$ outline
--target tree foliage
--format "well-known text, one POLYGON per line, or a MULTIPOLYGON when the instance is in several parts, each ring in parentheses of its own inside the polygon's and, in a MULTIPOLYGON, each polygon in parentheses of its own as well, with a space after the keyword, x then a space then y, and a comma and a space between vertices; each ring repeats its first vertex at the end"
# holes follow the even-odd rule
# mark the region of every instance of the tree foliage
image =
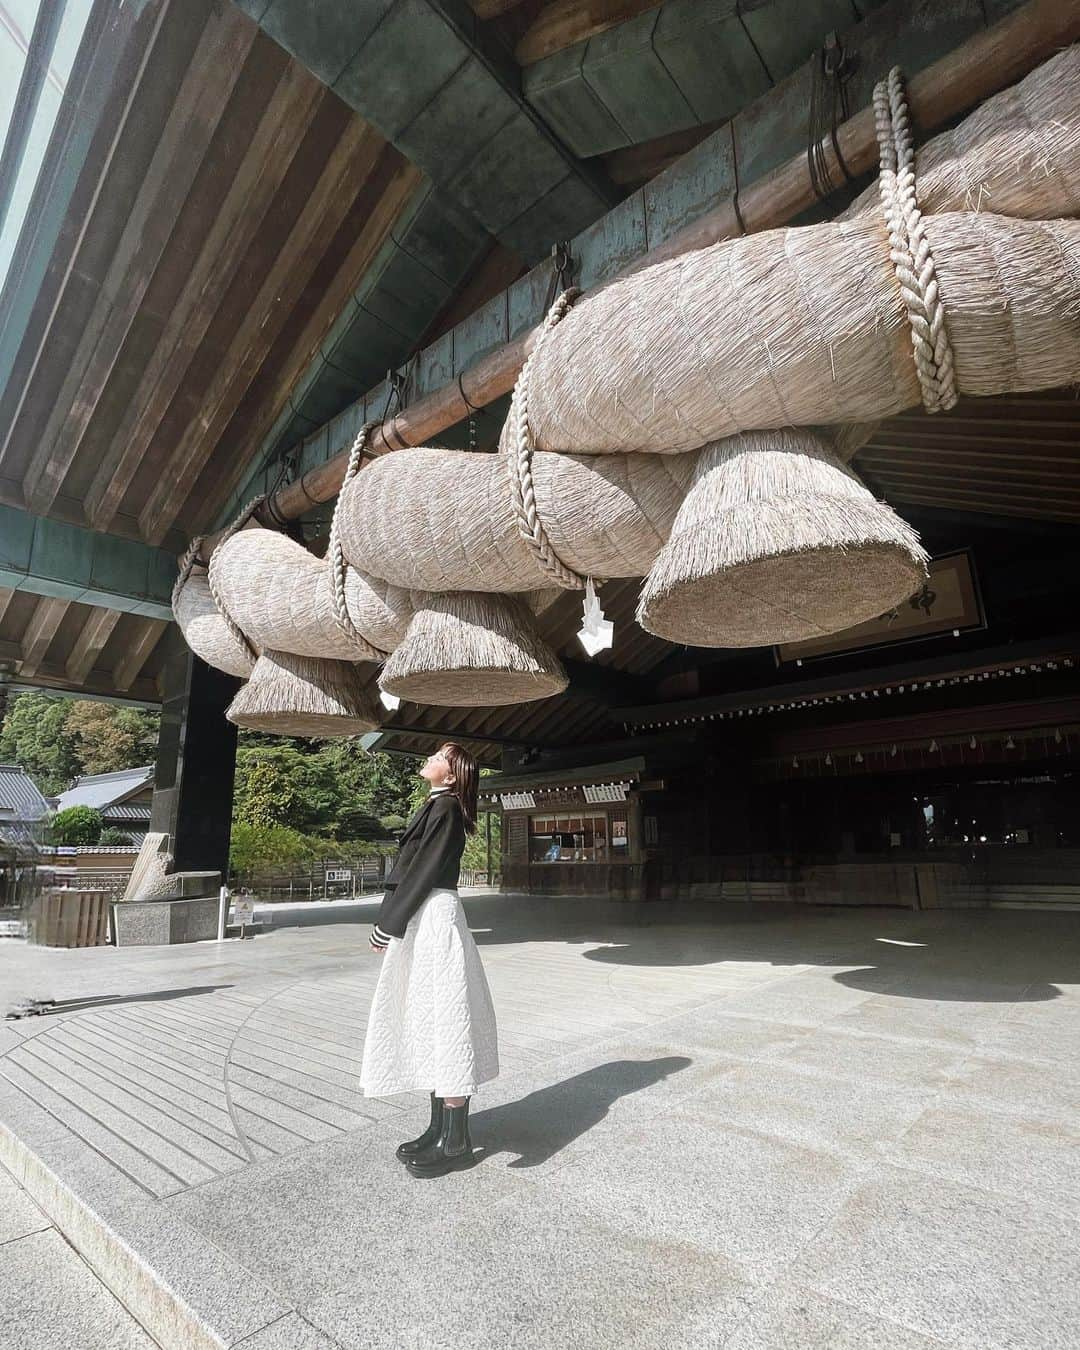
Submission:
POLYGON ((133 836, 117 827, 108 826, 103 828, 97 842, 101 846, 130 847, 133 843, 133 836))
POLYGON ((19 764, 28 772, 44 795, 53 797, 68 787, 80 771, 81 765, 78 757, 75 737, 67 731, 66 724, 71 706, 70 701, 35 692, 15 694, 10 700, 0 737, 0 761, 19 764))
POLYGON ((99 702, 78 700, 70 703, 65 729, 75 740, 82 773, 94 774, 139 767, 154 761, 159 731, 159 715, 145 710, 132 708, 119 708, 99 702))
POLYGON ((159 717, 155 712, 132 708, 124 708, 88 700, 74 700, 38 692, 26 692, 11 696, 0 732, 0 761, 17 763, 26 769, 45 796, 55 796, 69 788, 77 776, 132 768, 153 762, 158 737, 159 717))
POLYGON ((256 868, 340 856, 343 847, 335 841, 309 836, 282 824, 254 824, 234 821, 230 844, 230 864, 236 872, 245 872, 256 868))
POLYGON ((102 817, 100 811, 85 805, 75 805, 59 812, 50 821, 50 835, 53 843, 59 845, 92 846, 98 844, 102 831, 102 817))
POLYGON ((283 826, 302 834, 347 841, 372 841, 387 837, 388 831, 381 823, 383 817, 407 815, 417 761, 367 753, 354 741, 322 743, 279 738, 274 745, 243 736, 238 750, 234 822, 257 827, 283 826))

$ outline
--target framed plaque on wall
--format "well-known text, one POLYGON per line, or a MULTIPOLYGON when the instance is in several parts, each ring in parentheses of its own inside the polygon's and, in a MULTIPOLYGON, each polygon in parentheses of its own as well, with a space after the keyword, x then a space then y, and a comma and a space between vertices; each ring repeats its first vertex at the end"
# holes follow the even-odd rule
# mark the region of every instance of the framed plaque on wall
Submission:
POLYGON ((985 627, 985 614, 970 551, 965 549, 931 560, 928 581, 905 602, 850 629, 820 638, 774 646, 776 665, 797 663, 943 635, 959 633, 985 627))

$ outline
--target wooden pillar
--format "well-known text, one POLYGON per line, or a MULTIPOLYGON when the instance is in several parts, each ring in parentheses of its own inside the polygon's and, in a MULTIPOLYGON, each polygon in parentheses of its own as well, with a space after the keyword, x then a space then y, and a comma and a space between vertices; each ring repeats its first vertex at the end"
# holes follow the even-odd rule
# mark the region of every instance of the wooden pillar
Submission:
POLYGON ((242 682, 207 665, 186 647, 178 631, 174 631, 165 670, 166 681, 151 814, 151 831, 169 833, 175 871, 220 871, 224 880, 227 875, 238 728, 225 719, 225 712, 242 682))

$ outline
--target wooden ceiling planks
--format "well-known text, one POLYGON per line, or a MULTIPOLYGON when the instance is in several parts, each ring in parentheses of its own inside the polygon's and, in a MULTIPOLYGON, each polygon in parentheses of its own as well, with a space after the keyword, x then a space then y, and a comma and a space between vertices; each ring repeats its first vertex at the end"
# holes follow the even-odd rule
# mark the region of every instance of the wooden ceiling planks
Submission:
POLYGON ((16 366, 26 378, 8 385, 0 421, 0 500, 50 517, 180 548, 183 527, 213 511, 287 403, 291 390, 350 299, 422 179, 371 127, 264 35, 238 8, 204 0, 162 0, 160 22, 148 39, 122 98, 108 104, 108 145, 89 158, 77 214, 57 246, 16 366), (215 499, 191 501, 193 491, 215 499))
POLYGON ((40 434, 23 483, 28 507, 39 514, 47 514, 74 459, 87 426, 171 236, 178 213, 208 149, 256 32, 239 10, 229 6, 210 16, 138 193, 128 209, 124 227, 51 414, 40 434))
POLYGON ((882 423, 855 457, 855 466, 875 489, 893 503, 946 507, 986 514, 1073 522, 1080 521, 1080 403, 1071 390, 987 399, 963 399, 950 413, 933 415, 912 411, 882 423))
POLYGON ((227 162, 231 181, 211 222, 200 253, 187 272, 182 291, 171 308, 162 331, 86 493, 86 510, 89 523, 100 530, 110 526, 138 467, 150 451, 156 433, 236 273, 259 231, 270 226, 268 218, 287 172, 303 142, 314 114, 327 92, 317 79, 267 42, 258 43, 252 61, 268 81, 274 81, 274 91, 239 162, 227 162))
MULTIPOLYGON (((307 317, 298 334, 285 325, 265 363, 260 362, 250 396, 238 410, 237 423, 218 446, 208 473, 197 482, 185 521, 193 531, 211 527, 231 494, 249 468, 251 458, 270 431, 305 369, 314 359, 335 322, 350 304, 353 294, 423 181, 420 172, 369 128, 368 137, 378 139, 380 147, 336 227, 337 244, 349 244, 340 262, 337 248, 324 248, 320 266, 312 271, 289 318, 307 317)), ((151 522, 149 504, 143 518, 144 532, 151 542, 160 542, 162 522, 151 522)), ((347 173, 336 189, 347 197, 349 186, 347 173)), ((166 512, 166 527, 177 513, 166 512)))
POLYGON ((323 165, 318 182, 251 306, 240 313, 233 337, 218 366, 217 373, 188 418, 170 459, 175 472, 161 476, 152 488, 138 516, 144 537, 150 542, 158 542, 184 502, 263 365, 294 304, 298 302, 314 270, 358 192, 386 146, 381 137, 358 119, 352 118, 323 165))

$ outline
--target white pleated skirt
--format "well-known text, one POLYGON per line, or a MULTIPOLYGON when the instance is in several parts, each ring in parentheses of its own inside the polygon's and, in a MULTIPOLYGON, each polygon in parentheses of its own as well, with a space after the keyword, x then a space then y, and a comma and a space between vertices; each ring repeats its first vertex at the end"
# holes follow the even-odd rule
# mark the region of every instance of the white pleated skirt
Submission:
POLYGON ((480 1084, 498 1076, 499 1068, 495 1011, 482 962, 456 889, 433 890, 410 921, 403 938, 392 938, 379 960, 382 966, 370 1009, 361 1070, 361 1086, 365 1096, 385 1096, 408 1091, 433 1091, 440 1097, 473 1096, 480 1084))

